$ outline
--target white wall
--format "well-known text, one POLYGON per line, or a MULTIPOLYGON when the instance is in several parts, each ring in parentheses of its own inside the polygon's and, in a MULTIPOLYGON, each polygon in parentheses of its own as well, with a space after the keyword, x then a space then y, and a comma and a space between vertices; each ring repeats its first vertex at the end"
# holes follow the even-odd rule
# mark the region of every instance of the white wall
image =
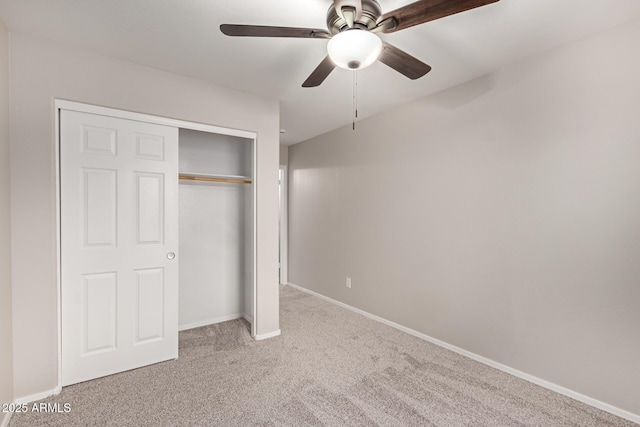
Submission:
POLYGON ((12 218, 14 368, 15 395, 19 398, 52 389, 57 385, 58 377, 56 290, 56 251, 54 119, 54 99, 59 98, 184 120, 257 132, 258 227, 257 268, 257 334, 267 334, 279 330, 277 274, 278 216, 279 109, 277 100, 266 99, 200 81, 12 33, 10 46, 11 98, 11 206, 12 218))
MULTIPOLYGON (((11 300, 11 251, 10 228, 10 166, 9 143, 9 55, 8 50, 9 44, 8 31, 0 18, 0 404, 13 402, 13 391, 12 328, 11 317, 12 313, 11 300)), ((0 414, 0 425, 2 423, 7 414, 0 414)))
POLYGON ((638 52, 640 20, 505 68, 494 74, 360 122, 355 132, 346 127, 289 148, 289 281, 485 357, 636 414, 640 414, 640 261, 640 56, 638 52), (353 289, 345 288, 345 276, 353 278, 353 289))

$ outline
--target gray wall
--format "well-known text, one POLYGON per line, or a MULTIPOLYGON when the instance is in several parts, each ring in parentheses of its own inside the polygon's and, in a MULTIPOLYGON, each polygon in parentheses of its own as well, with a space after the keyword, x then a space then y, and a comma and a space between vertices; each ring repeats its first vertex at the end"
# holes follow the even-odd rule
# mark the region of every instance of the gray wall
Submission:
POLYGON ((286 145, 280 145, 280 165, 287 165, 288 163, 288 151, 289 147, 286 145))
POLYGON ((185 77, 12 33, 10 62, 11 82, 11 182, 14 362, 15 396, 20 398, 53 389, 58 383, 56 264, 56 205, 54 133, 54 99, 59 98, 184 120, 257 132, 257 204, 257 333, 263 335, 277 331, 279 327, 278 300, 278 206, 279 108, 277 100, 266 99, 185 77))
POLYGON ((640 38, 640 20, 510 66, 494 74, 360 122, 355 132, 349 126, 289 148, 289 281, 485 357, 636 414, 640 414, 640 261, 640 56, 636 47, 640 38), (353 278, 353 289, 345 288, 345 276, 353 278))
MULTIPOLYGON (((9 65, 8 60, 8 31, 0 18, 0 404, 13 402, 13 393, 12 328, 11 317, 12 313, 11 300, 11 271, 10 208, 10 178, 9 133, 9 101, 8 78, 9 65)), ((0 425, 4 417, 9 415, 0 413, 0 425)))

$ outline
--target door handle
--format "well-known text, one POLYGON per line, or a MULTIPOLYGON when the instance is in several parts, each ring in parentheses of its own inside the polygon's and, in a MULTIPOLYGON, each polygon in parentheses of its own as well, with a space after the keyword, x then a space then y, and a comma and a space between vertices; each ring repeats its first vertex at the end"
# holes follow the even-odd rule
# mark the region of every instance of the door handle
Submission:
POLYGON ((166 257, 168 258, 166 259, 173 260, 176 256, 174 252, 170 252, 168 253, 167 253, 166 257))

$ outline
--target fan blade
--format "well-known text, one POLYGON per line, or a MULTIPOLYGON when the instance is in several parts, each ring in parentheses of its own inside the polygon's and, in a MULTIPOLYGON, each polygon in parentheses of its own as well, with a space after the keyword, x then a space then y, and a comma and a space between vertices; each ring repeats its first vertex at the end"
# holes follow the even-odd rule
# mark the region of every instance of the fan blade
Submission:
POLYGON ((311 74, 307 79, 302 85, 302 87, 315 87, 320 85, 328 76, 332 72, 335 67, 335 65, 332 61, 328 55, 325 58, 311 74))
POLYGON ((327 30, 304 28, 266 26, 245 25, 221 24, 220 29, 225 35, 232 36, 265 37, 278 37, 301 38, 319 38, 326 39, 331 38, 331 34, 327 30))
POLYGON ((411 79, 416 79, 421 77, 428 73, 431 69, 431 67, 405 52, 388 43, 383 42, 383 50, 379 58, 379 61, 402 74, 411 79))
POLYGON ((499 1, 500 0, 421 0, 382 15, 378 20, 378 25, 385 25, 384 33, 390 33, 458 13, 475 8, 483 6, 499 1), (395 26, 389 23, 388 19, 393 19, 395 26))

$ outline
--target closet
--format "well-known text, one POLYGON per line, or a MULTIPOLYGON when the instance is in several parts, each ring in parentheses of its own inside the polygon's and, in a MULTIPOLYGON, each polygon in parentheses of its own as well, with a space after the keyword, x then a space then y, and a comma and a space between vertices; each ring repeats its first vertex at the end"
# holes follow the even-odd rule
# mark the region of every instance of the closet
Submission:
POLYGON ((60 327, 61 385, 64 386, 178 357, 178 331, 243 317, 251 324, 251 334, 255 337, 255 134, 247 132, 56 100, 59 127, 60 279, 60 327))
POLYGON ((179 329, 183 330, 243 317, 253 324, 254 242, 254 227, 253 140, 234 136, 209 133, 186 129, 179 129, 179 250, 180 254, 179 287, 179 329))

